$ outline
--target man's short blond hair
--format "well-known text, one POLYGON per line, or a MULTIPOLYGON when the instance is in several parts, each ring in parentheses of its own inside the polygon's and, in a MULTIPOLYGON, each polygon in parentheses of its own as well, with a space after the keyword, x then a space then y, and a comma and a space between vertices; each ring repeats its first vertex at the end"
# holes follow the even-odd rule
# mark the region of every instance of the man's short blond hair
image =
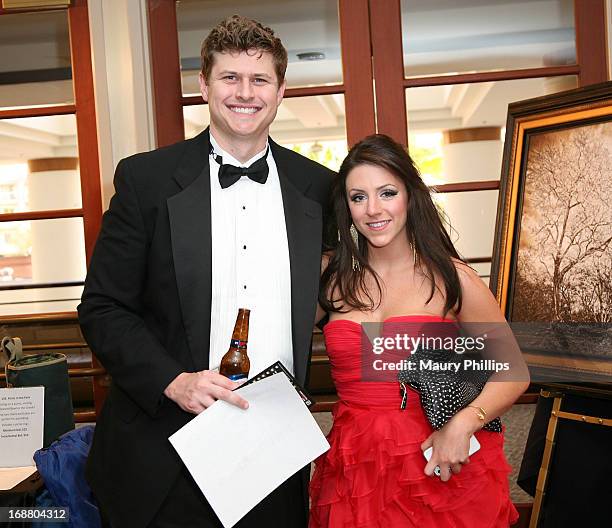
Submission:
POLYGON ((280 39, 276 37, 273 30, 254 20, 237 15, 232 15, 222 21, 214 27, 204 41, 201 48, 201 73, 208 82, 214 62, 214 54, 228 52, 269 52, 272 56, 275 70, 279 85, 284 81, 288 61, 287 52, 280 39))

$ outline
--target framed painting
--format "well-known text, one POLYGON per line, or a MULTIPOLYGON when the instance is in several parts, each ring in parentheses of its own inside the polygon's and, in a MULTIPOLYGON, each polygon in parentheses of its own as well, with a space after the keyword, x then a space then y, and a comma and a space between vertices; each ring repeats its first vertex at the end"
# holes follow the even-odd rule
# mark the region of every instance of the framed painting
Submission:
POLYGON ((596 85, 510 104, 508 112, 490 286, 513 329, 536 381, 584 382, 612 382, 612 81, 596 85))

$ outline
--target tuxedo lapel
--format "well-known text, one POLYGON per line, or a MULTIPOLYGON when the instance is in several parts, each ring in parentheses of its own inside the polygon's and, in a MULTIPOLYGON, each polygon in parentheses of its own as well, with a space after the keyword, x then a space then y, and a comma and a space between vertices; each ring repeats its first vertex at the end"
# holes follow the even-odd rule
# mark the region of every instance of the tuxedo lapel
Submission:
POLYGON ((284 209, 290 261, 291 279, 291 302, 294 369, 297 380, 301 383, 305 382, 310 352, 310 346, 316 308, 315 300, 317 296, 320 272, 321 253, 322 213, 321 206, 315 201, 308 198, 304 195, 310 185, 308 178, 302 174, 297 174, 280 147, 270 140, 273 155, 278 169, 284 209))
POLYGON ((192 140, 173 178, 182 190, 167 200, 174 265, 183 321, 195 368, 199 370, 208 368, 209 354, 212 266, 210 186, 208 148, 209 140, 208 129, 192 140))

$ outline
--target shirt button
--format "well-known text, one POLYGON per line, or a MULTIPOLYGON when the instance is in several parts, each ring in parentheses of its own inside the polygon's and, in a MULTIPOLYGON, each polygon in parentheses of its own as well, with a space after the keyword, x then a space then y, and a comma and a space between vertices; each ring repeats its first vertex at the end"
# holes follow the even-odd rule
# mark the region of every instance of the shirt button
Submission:
POLYGON ((247 287, 246 284, 245 286, 244 284, 243 289, 245 289, 246 291, 247 287))
POLYGON ((246 250, 247 248, 247 246, 245 245, 243 245, 243 249, 246 250))
POLYGON ((243 205, 242 208, 244 210, 247 208, 243 205))

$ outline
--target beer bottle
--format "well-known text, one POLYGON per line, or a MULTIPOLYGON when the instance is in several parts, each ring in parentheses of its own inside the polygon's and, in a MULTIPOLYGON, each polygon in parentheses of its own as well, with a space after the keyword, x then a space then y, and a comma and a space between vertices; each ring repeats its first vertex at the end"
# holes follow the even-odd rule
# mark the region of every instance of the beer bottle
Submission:
POLYGON ((236 381, 247 378, 250 370, 250 361, 247 352, 247 345, 248 337, 250 309, 239 308, 228 352, 223 357, 220 365, 219 372, 231 380, 236 381))

